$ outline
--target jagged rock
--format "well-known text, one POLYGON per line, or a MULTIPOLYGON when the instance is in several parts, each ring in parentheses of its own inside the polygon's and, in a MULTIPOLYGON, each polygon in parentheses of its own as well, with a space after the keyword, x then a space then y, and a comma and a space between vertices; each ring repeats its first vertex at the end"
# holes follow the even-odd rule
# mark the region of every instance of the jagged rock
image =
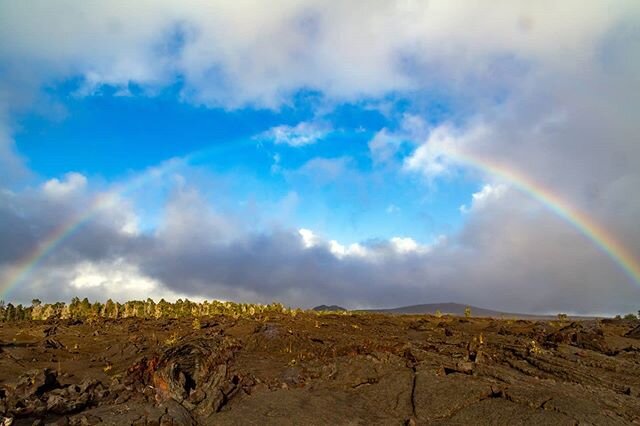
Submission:
POLYGON ((128 382, 133 383, 138 382, 153 386, 156 390, 156 399, 163 404, 172 400, 191 411, 196 415, 203 418, 210 416, 219 411, 233 396, 241 387, 241 378, 230 371, 229 363, 238 347, 229 340, 222 338, 214 339, 197 339, 171 347, 158 357, 150 359, 144 359, 130 368, 128 382))
POLYGON ((474 336, 467 345, 467 360, 472 362, 476 362, 478 355, 481 351, 484 344, 484 342, 482 334, 478 336, 474 336))
POLYGON ((430 326, 431 326, 429 321, 425 318, 421 318, 416 321, 410 324, 409 327, 410 329, 418 331, 424 331, 428 330, 430 326))
POLYGON ((48 411, 58 414, 63 414, 68 411, 67 404, 67 399, 60 395, 50 395, 47 400, 47 404, 46 406, 48 411))
POLYGON ((13 388, 0 394, 7 397, 2 399, 3 411, 19 418, 40 417, 48 413, 58 415, 71 414, 82 410, 105 396, 105 389, 100 381, 88 379, 77 385, 73 384, 65 386, 61 385, 58 379, 57 373, 51 370, 34 370, 19 377, 13 388))
POLYGON ((279 327, 273 324, 265 324, 260 327, 259 331, 265 338, 270 339, 274 339, 280 336, 281 333, 279 327))
POLYGON ((58 330, 56 325, 53 325, 53 326, 45 328, 43 331, 43 333, 44 337, 48 337, 52 336, 56 334, 58 330))
POLYGON ((470 361, 461 361, 456 363, 443 366, 441 371, 446 375, 455 373, 466 374, 468 375, 473 374, 474 367, 474 363, 470 361))
POLYGON ((60 418, 54 422, 49 424, 48 426, 67 426, 71 423, 68 417, 65 416, 60 418))
POLYGON ((52 338, 51 338, 44 340, 42 343, 42 347, 46 349, 59 349, 64 347, 64 345, 56 339, 52 338))
POLYGON ((561 343, 604 353, 608 353, 610 350, 605 340, 603 331, 601 327, 597 325, 592 325, 586 326, 581 323, 574 322, 569 325, 555 332, 546 335, 543 342, 547 346, 553 346, 561 343))
POLYGON ((627 337, 636 339, 640 339, 640 325, 637 325, 626 333, 625 334, 624 336, 627 337))
POLYGON ((98 424, 102 422, 101 418, 93 415, 87 414, 89 415, 80 415, 71 419, 70 420, 70 424, 74 426, 76 425, 79 426, 85 426, 94 425, 98 424))
POLYGON ((290 386, 300 385, 300 384, 304 383, 304 378, 302 372, 299 368, 295 367, 289 367, 282 372, 281 377, 284 383, 290 386))
POLYGON ((41 397, 45 392, 61 387, 57 379, 57 373, 49 369, 44 369, 42 370, 33 370, 21 376, 18 381, 15 388, 15 397, 22 398, 41 397))

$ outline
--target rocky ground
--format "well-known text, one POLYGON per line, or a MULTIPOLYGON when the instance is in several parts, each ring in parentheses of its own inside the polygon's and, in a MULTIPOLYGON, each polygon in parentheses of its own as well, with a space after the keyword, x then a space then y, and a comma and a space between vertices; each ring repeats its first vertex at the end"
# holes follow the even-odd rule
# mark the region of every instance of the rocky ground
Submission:
POLYGON ((301 314, 295 316, 275 315, 250 318, 210 317, 193 324, 191 319, 163 320, 32 321, 0 324, 0 424, 28 425, 37 424, 111 424, 118 425, 279 424, 418 424, 640 424, 640 330, 634 322, 618 320, 572 322, 507 320, 424 316, 392 316, 377 314, 301 314))

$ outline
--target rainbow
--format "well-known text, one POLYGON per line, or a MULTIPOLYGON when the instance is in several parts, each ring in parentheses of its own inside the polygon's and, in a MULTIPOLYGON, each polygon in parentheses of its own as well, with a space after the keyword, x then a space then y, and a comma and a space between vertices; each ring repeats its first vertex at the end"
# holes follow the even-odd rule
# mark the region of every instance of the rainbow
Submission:
POLYGON ((26 255, 12 268, 8 278, 4 284, 0 285, 0 296, 5 297, 10 291, 27 278, 40 262, 45 257, 75 233, 84 225, 92 219, 102 210, 114 205, 119 197, 125 193, 139 188, 149 181, 174 169, 180 164, 184 163, 187 159, 170 159, 156 167, 152 167, 110 190, 95 197, 90 205, 83 213, 73 216, 68 220, 48 234, 46 238, 41 241, 34 250, 26 255))
MULTIPOLYGON (((447 150, 446 154, 462 164, 476 168, 506 181, 512 186, 536 200, 574 227, 617 264, 635 284, 640 285, 640 267, 633 254, 610 233, 586 214, 571 205, 550 189, 539 184, 525 175, 503 164, 474 154, 465 153, 455 150, 447 150)), ((38 246, 19 261, 4 284, 0 285, 0 295, 4 296, 19 284, 24 281, 45 257, 65 241, 99 212, 113 204, 119 195, 141 186, 149 180, 161 175, 211 150, 207 149, 193 153, 181 159, 171 159, 159 166, 150 169, 110 191, 95 198, 85 213, 75 216, 49 234, 38 246)))
POLYGON ((612 234, 585 213, 574 207, 558 195, 550 188, 543 186, 527 176, 509 167, 494 160, 470 153, 448 148, 445 152, 455 160, 467 166, 481 170, 486 173, 493 175, 505 181, 518 190, 536 200, 570 224, 588 239, 620 267, 630 279, 634 283, 640 286, 640 265, 632 253, 612 234))

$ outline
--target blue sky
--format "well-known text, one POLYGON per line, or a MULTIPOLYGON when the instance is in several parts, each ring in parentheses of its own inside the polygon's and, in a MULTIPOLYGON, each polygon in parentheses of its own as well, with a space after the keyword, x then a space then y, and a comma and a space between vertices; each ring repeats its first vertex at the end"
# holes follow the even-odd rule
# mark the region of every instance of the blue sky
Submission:
POLYGON ((0 297, 13 300, 91 298, 211 298, 308 306, 335 303, 356 308, 453 301, 506 311, 536 312, 613 313, 636 311, 640 298, 640 200, 634 195, 640 185, 639 121, 640 11, 637 1, 510 1, 488 8, 483 3, 461 1, 239 2, 107 1, 18 2, 0 0, 0 189, 0 297), (546 202, 521 191, 523 181, 552 195, 546 202), (580 219, 602 230, 608 241, 590 240, 580 219), (548 200, 571 208, 564 218, 548 200))
MULTIPOLYGON (((462 219, 460 208, 479 187, 479 183, 460 178, 446 179, 443 184, 425 182, 418 176, 400 172, 394 168, 373 163, 368 144, 375 134, 385 128, 392 131, 400 127, 403 114, 408 114, 406 100, 384 99, 393 111, 385 114, 364 102, 334 105, 320 119, 316 118, 318 94, 302 93, 295 96, 292 104, 275 110, 247 107, 236 110, 199 106, 180 100, 180 83, 151 95, 131 84, 125 97, 115 87, 105 86, 89 96, 78 96, 82 80, 76 79, 46 89, 49 101, 56 106, 57 115, 52 117, 33 112, 22 114, 17 121, 16 146, 19 153, 28 159, 28 165, 42 179, 60 178, 71 170, 107 184, 123 180, 169 159, 191 157, 190 165, 210 174, 211 180, 225 180, 225 185, 201 183, 203 191, 228 209, 242 210, 249 203, 255 203, 256 208, 268 209, 285 199, 296 199, 296 207, 289 211, 288 226, 313 229, 331 238, 348 243, 404 236, 426 243, 457 229, 462 219), (267 133, 276 126, 290 126, 314 120, 321 121, 328 130, 315 142, 301 147, 275 143, 267 133), (319 168, 299 170, 315 159, 319 168), (332 165, 335 170, 328 176, 323 172, 332 165)), ((155 188, 156 198, 147 196, 138 208, 146 219, 140 224, 143 229, 153 229, 155 219, 168 193, 155 188)), ((425 95, 419 108, 428 111, 429 124, 436 125, 451 118, 446 106, 446 99, 425 95)), ((419 142, 405 139, 404 144, 419 142)))

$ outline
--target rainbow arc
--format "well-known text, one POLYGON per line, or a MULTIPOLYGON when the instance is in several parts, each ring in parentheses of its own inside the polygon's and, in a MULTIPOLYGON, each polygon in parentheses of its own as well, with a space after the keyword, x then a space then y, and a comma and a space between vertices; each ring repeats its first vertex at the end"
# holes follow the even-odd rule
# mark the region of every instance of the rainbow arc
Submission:
MULTIPOLYGON (((640 265, 630 250, 626 247, 611 233, 588 215, 570 204, 550 188, 541 185, 525 175, 493 160, 470 154, 452 150, 446 153, 462 164, 478 169, 507 181, 512 186, 536 200, 570 224, 587 238, 623 270, 633 283, 640 285, 640 265)), ((13 273, 0 287, 0 295, 5 295, 26 279, 45 257, 59 246, 99 212, 113 204, 117 196, 141 187, 150 180, 172 170, 179 165, 187 163, 222 146, 195 152, 181 159, 169 160, 158 167, 150 169, 110 191, 97 197, 89 208, 82 214, 73 217, 50 233, 36 248, 21 259, 13 269, 13 273)), ((256 143, 250 140, 245 142, 256 143)))

